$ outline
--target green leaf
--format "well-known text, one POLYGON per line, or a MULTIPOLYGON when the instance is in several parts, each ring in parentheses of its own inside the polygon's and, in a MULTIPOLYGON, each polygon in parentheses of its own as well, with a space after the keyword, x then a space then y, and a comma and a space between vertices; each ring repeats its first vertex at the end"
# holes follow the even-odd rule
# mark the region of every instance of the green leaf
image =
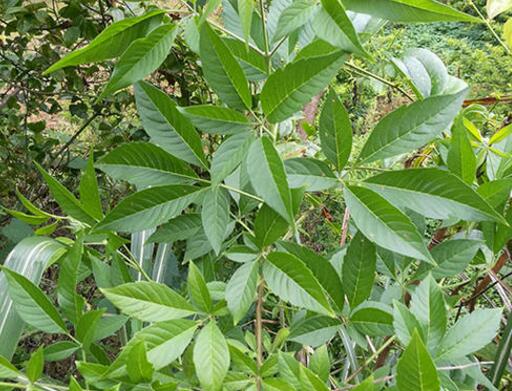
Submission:
POLYGON ((289 227, 289 223, 270 207, 265 204, 264 203, 256 215, 254 226, 255 240, 255 244, 261 249, 262 249, 272 244, 286 233, 289 227))
POLYGON ((323 316, 314 316, 305 318, 296 323, 292 324, 288 338, 288 340, 296 342, 305 345, 316 347, 324 344, 334 337, 341 324, 339 320, 334 318, 323 316))
POLYGON ((42 290, 28 279, 22 275, 5 267, 1 267, 9 285, 9 294, 14 304, 18 314, 25 322, 39 330, 49 333, 62 333, 67 334, 67 330, 64 321, 57 310, 42 290))
POLYGON ((490 370, 489 374, 489 378, 496 387, 500 386, 501 379, 503 376, 507 367, 510 354, 512 347, 512 313, 509 313, 506 326, 503 332, 495 357, 494 362, 490 370))
POLYGON ((344 303, 344 290, 338 274, 335 269, 329 261, 308 248, 295 243, 280 241, 279 246, 284 248, 288 252, 292 254, 302 261, 313 274, 320 284, 336 305, 340 311, 343 309, 344 303))
POLYGON ((204 75, 209 84, 218 94, 221 99, 230 107, 243 110, 252 106, 252 99, 247 80, 241 67, 232 54, 226 45, 207 22, 203 24, 200 35, 200 54, 204 75))
POLYGON ((38 163, 34 162, 37 168, 43 177, 49 188, 52 195, 64 212, 76 219, 87 224, 92 225, 96 224, 96 219, 92 216, 74 195, 45 171, 38 163))
POLYGON ((251 133, 246 132, 231 136, 223 142, 213 155, 210 172, 213 184, 219 184, 236 169, 247 155, 250 147, 255 139, 251 133))
POLYGON ((252 22, 254 9, 254 4, 253 0, 237 0, 237 5, 239 17, 244 39, 247 45, 248 45, 250 39, 251 33, 252 22))
POLYGON ((139 383, 146 383, 151 381, 153 376, 154 368, 148 360, 145 347, 144 341, 141 340, 134 344, 129 351, 127 363, 126 363, 128 375, 132 383, 136 384, 139 383))
POLYGON ((203 150, 200 137, 191 123, 179 110, 175 103, 167 94, 155 87, 145 82, 140 82, 135 85, 135 94, 138 112, 145 130, 151 138, 151 141, 178 158, 199 166, 206 168, 207 164, 203 150))
POLYGON ((2 356, 0 356, 0 379, 4 379, 17 378, 20 374, 16 367, 10 363, 7 359, 2 356))
POLYGON ((140 188, 182 183, 191 183, 198 175, 189 167, 187 163, 173 156, 154 144, 141 142, 132 142, 121 145, 103 157, 96 163, 96 167, 103 171, 115 179, 127 181, 140 188))
POLYGON ((451 81, 446 67, 440 58, 435 54, 427 49, 419 48, 413 48, 405 51, 404 55, 399 59, 393 57, 392 62, 400 74, 404 75, 408 80, 414 92, 420 100, 426 97, 447 93, 450 87, 451 81))
POLYGON ((447 326, 447 315, 446 306, 443 293, 433 278, 428 275, 413 292, 410 306, 411 312, 423 327, 425 331, 426 342, 428 347, 433 350, 438 346, 445 333, 447 326))
POLYGON ((99 194, 98 184, 94 167, 94 157, 91 151, 86 168, 80 180, 79 188, 80 196, 80 201, 86 211, 97 220, 103 219, 103 214, 100 195, 99 194))
MULTIPOLYGON (((52 239, 44 237, 33 236, 24 239, 17 244, 4 261, 3 265, 23 275, 36 284, 38 284, 45 269, 63 255, 67 250, 62 244, 52 239)), ((9 358, 14 354, 19 340, 25 327, 25 324, 18 314, 9 294, 8 284, 4 273, 0 273, 0 312, 2 315, 0 322, 0 355, 9 358)))
POLYGON ((414 103, 408 106, 403 106, 389 114, 380 121, 371 133, 358 158, 362 164, 391 157, 409 152, 421 147, 430 142, 449 126, 458 113, 468 90, 466 89, 455 94, 434 96, 414 103))
POLYGON ((250 128, 251 124, 245 115, 235 110, 225 107, 209 105, 193 105, 195 106, 181 107, 179 109, 182 114, 186 116, 197 128, 205 132, 215 134, 234 134, 244 132, 250 128))
POLYGON ((452 129, 452 138, 448 155, 447 164, 450 171, 458 176, 465 182, 471 185, 475 181, 475 177, 477 165, 476 158, 465 128, 461 120, 458 120, 452 129))
POLYGON ((344 5, 349 10, 374 16, 396 22, 419 22, 421 23, 447 21, 459 21, 480 23, 479 19, 456 10, 435 0, 370 0, 366 1, 356 0, 343 0, 344 5))
POLYGON ((204 231, 212 247, 217 255, 219 254, 226 235, 226 231, 230 220, 229 211, 230 213, 230 197, 228 192, 224 189, 217 186, 207 191, 204 195, 201 213, 201 217, 204 231))
POLYGON ((259 275, 259 261, 254 261, 245 263, 234 272, 226 286, 225 295, 228 307, 233 317, 234 324, 237 324, 245 315, 254 301, 256 295, 256 291, 259 275))
POLYGON ((170 185, 158 187, 149 188, 124 198, 96 227, 97 230, 117 230, 125 232, 135 232, 154 227, 165 222, 181 213, 186 207, 197 200, 202 190, 201 188, 185 185, 170 185))
POLYGON ((275 33, 272 38, 272 42, 276 43, 282 38, 290 34, 307 23, 313 16, 317 10, 311 0, 298 0, 293 2, 280 14, 275 33))
POLYGON ((391 309, 382 303, 367 301, 354 309, 350 316, 351 323, 362 333, 371 336, 386 336, 393 333, 393 317, 391 309))
POLYGON ((400 207, 406 207, 426 217, 437 219, 457 218, 472 221, 493 221, 505 223, 504 218, 493 209, 478 193, 456 176, 438 168, 423 168, 385 172, 366 180, 364 185, 381 194, 400 207))
POLYGON ((435 365, 420 337, 417 330, 413 335, 409 344, 400 358, 397 367, 397 386, 400 391, 440 391, 440 384, 435 365))
POLYGON ((116 65, 109 81, 100 95, 100 99, 139 81, 156 70, 164 61, 169 53, 177 32, 176 25, 164 24, 150 32, 146 37, 135 40, 122 55, 116 65))
POLYGON ((116 360, 112 365, 104 376, 108 375, 115 378, 120 377, 127 374, 126 363, 129 358, 129 353, 132 347, 136 345, 140 342, 144 342, 146 349, 148 362, 157 370, 164 368, 181 356, 191 341, 198 326, 196 322, 185 319, 178 319, 164 322, 155 323, 137 332, 124 348, 116 360))
POLYGON ((351 307, 354 308, 361 303, 370 297, 375 278, 376 266, 376 246, 371 242, 359 231, 353 238, 350 243, 346 254, 344 258, 342 269, 342 281, 344 290, 351 307))
POLYGON ((130 18, 127 18, 114 23, 101 32, 98 36, 85 47, 70 53, 46 70, 43 74, 44 75, 54 72, 62 68, 72 66, 88 63, 101 61, 119 56, 126 50, 133 40, 143 36, 162 19, 165 10, 155 10, 144 15, 130 18))
POLYGON ((339 47, 345 51, 357 54, 363 57, 371 58, 364 49, 360 41, 357 33, 351 20, 347 14, 344 5, 338 0, 321 0, 322 9, 317 13, 316 18, 313 24, 313 28, 319 38, 328 42, 334 46, 339 47))
POLYGON ((202 228, 201 216, 198 214, 185 214, 174 218, 167 223, 159 227, 155 233, 154 233, 148 238, 147 243, 170 243, 182 240, 186 240, 194 236, 202 228))
POLYGON ((417 275, 421 276, 428 271, 431 273, 434 278, 438 279, 455 276, 464 271, 469 263, 473 260, 482 244, 480 241, 465 239, 455 239, 453 240, 447 240, 435 246, 435 247, 430 251, 438 266, 432 268, 430 265, 423 264, 419 267, 417 275))
POLYGON ((329 354, 328 346, 324 344, 316 349, 314 353, 311 357, 309 368, 321 378, 324 382, 328 381, 330 375, 330 371, 332 364, 329 354))
POLYGON ((30 215, 25 213, 10 209, 2 207, 1 206, 1 210, 4 211, 16 219, 28 224, 34 225, 38 225, 43 224, 47 221, 48 221, 50 217, 44 216, 40 216, 30 215))
POLYGON ((95 310, 89 311, 82 315, 76 327, 76 339, 82 343, 82 349, 88 351, 90 348, 90 346, 93 341, 101 319, 105 311, 104 309, 95 310))
POLYGON ((16 194, 18 198, 24 207, 35 216, 42 216, 51 217, 51 215, 45 212, 36 206, 29 200, 25 197, 23 195, 17 188, 16 190, 16 194))
POLYGON ((447 332, 439 345, 439 349, 436 356, 436 360, 452 360, 461 358, 482 348, 488 344, 495 336, 499 328, 502 313, 502 309, 478 309, 468 315, 463 317, 451 328, 447 332))
POLYGON ((397 337, 400 342, 404 345, 408 345, 415 330, 422 331, 421 325, 409 309, 403 304, 395 300, 393 302, 393 326, 397 337))
POLYGON ((252 143, 247 156, 247 169, 251 183, 258 195, 262 197, 264 201, 290 223, 293 223, 293 212, 291 192, 289 188, 283 163, 271 140, 267 137, 263 137, 252 143))
POLYGON ((312 158, 293 158, 284 161, 284 163, 290 188, 303 188, 310 192, 314 192, 326 190, 339 184, 339 182, 335 175, 325 163, 319 160, 312 158))
POLYGON ((79 345, 73 342, 69 341, 60 341, 46 347, 44 351, 45 361, 51 362, 54 361, 60 361, 65 359, 69 357, 81 348, 79 345))
POLYGON ((139 281, 140 282, 129 283, 114 287, 102 290, 107 299, 109 300, 124 313, 137 319, 148 322, 164 321, 181 318, 194 314, 194 308, 181 296, 170 288, 165 285, 153 282, 139 281))
POLYGON ((212 311, 212 300, 204 278, 201 272, 193 262, 190 262, 187 282, 188 286, 189 297, 196 306, 202 311, 207 313, 212 311))
POLYGON ((227 343, 222 333, 214 322, 210 321, 200 332, 195 343, 193 353, 193 360, 197 376, 203 390, 208 391, 217 391, 221 390, 224 378, 228 372, 230 364, 230 355, 227 343))
POLYGON ((263 272, 267 283, 271 291, 284 300, 289 302, 294 305, 301 307, 323 314, 334 317, 334 313, 330 305, 327 297, 322 287, 312 271, 308 269, 305 263, 294 255, 280 252, 272 252, 267 257, 267 262, 265 262, 263 272))
POLYGON ((352 391, 374 391, 375 389, 375 384, 373 376, 370 376, 370 377, 366 379, 361 383, 352 389, 352 391))
POLYGON ((493 19, 500 14, 507 11, 511 8, 512 8, 512 1, 510 0, 487 0, 486 8, 489 19, 493 19))
POLYGON ((376 193, 366 188, 353 186, 346 186, 344 190, 345 198, 352 217, 359 230, 371 241, 384 248, 400 254, 413 257, 427 262, 434 263, 433 259, 426 246, 421 235, 416 227, 406 215, 392 205, 386 200, 376 193))
POLYGON ((27 364, 26 371, 27 377, 31 383, 35 382, 40 378, 43 373, 44 363, 44 352, 43 347, 39 347, 34 353, 32 353, 30 358, 27 364))
POLYGON ((59 305, 62 312, 65 316, 75 324, 78 323, 78 320, 82 314, 84 303, 82 298, 78 296, 76 289, 79 279, 79 270, 83 254, 83 242, 81 238, 77 238, 68 252, 62 260, 57 285, 57 296, 59 305))
POLYGON ((349 119, 348 114, 344 106, 335 93, 331 91, 325 100, 320 117, 319 128, 320 139, 323 152, 329 161, 334 164, 337 170, 341 171, 347 163, 352 149, 352 126, 349 119))
POLYGON ((262 108, 269 122, 274 123, 283 121, 302 109, 313 97, 325 88, 336 74, 344 62, 346 57, 342 51, 336 51, 325 55, 320 55, 313 57, 303 58, 289 64, 270 75, 263 87, 261 95, 262 108))
POLYGON ((225 37, 222 40, 239 62, 248 80, 252 80, 257 81, 265 78, 268 73, 267 62, 265 57, 258 51, 251 46, 248 46, 243 42, 237 39, 233 39, 225 37))

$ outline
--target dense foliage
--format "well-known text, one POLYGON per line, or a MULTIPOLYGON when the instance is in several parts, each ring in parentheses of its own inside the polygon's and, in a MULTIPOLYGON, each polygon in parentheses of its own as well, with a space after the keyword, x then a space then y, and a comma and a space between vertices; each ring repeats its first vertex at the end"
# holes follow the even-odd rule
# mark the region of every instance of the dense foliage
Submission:
POLYGON ((394 26, 426 23, 481 24, 500 45, 501 56, 510 54, 510 27, 507 21, 500 36, 491 20, 512 8, 511 1, 488 1, 486 18, 471 0, 467 12, 433 0, 258 0, 216 0, 170 4, 71 0, 43 3, 3 2, 1 74, 7 75, 0 107, 7 115, 0 118, 3 191, 15 190, 21 208, 4 208, 5 214, 36 228, 34 235, 19 241, 4 261, 0 275, 0 387, 8 389, 69 390, 153 389, 158 390, 464 390, 509 388, 512 321, 508 322, 510 288, 498 274, 507 269, 512 233, 512 130, 506 109, 491 110, 511 97, 471 95, 471 85, 428 48, 394 46, 388 33, 394 26), (358 102, 346 92, 352 82, 359 89, 358 77, 368 77, 374 90, 387 91, 391 106, 378 118, 364 119, 358 102), (45 119, 66 112, 79 125, 61 139, 42 134, 45 119), (91 125, 88 158, 73 162, 69 149, 91 125), (316 246, 311 214, 321 214, 329 233, 325 249, 316 246), (22 183, 35 171, 41 176, 57 206, 42 201, 41 181, 22 183), (37 347, 27 356, 17 348, 34 335, 37 347), (66 370, 58 377, 46 369, 60 362, 66 370), (365 121, 366 133, 355 132, 353 124, 365 121), (55 48, 62 45, 69 49, 59 60, 55 48), (55 177, 67 169, 64 184, 55 177))

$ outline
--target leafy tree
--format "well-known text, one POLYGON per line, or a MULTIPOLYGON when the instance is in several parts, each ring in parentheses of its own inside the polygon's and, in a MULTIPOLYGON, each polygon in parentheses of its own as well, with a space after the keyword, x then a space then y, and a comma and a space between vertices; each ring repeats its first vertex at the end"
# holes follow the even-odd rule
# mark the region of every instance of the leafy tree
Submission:
POLYGON ((397 87, 412 101, 381 118, 359 149, 354 145, 350 114, 335 86, 336 73, 345 68, 366 72, 358 63, 377 61, 368 41, 387 22, 409 23, 448 21, 479 22, 476 18, 434 1, 346 0, 252 2, 251 0, 187 4, 171 11, 152 9, 110 24, 86 46, 71 52, 47 69, 46 75, 57 75, 73 67, 114 60, 113 72, 96 99, 98 105, 133 85, 137 111, 148 140, 125 143, 97 159, 91 153, 78 187, 78 197, 37 164, 37 168, 62 212, 58 215, 41 210, 20 193, 25 212, 8 210, 15 217, 48 230, 59 227, 72 235, 55 239, 40 237, 23 240, 5 261, 0 278, 2 316, 0 326, 0 375, 6 387, 68 389, 85 389, 320 390, 356 389, 439 390, 498 386, 510 348, 509 335, 504 335, 489 379, 481 350, 494 343, 502 318, 502 309, 474 309, 474 302, 488 287, 485 277, 473 295, 458 295, 461 284, 455 277, 469 268, 474 269, 469 281, 486 275, 490 266, 506 262, 510 237, 510 126, 486 138, 474 123, 479 108, 463 107, 469 88, 464 81, 450 74, 440 59, 429 50, 413 48, 390 62, 408 84, 397 87), (339 228, 340 250, 328 258, 301 243, 301 229, 308 209, 317 209, 325 193, 336 197, 345 214, 339 228), (208 90, 187 99, 186 84, 171 92, 155 86, 153 76, 165 69, 169 51, 185 45, 197 55, 208 90), (9 362, 24 323, 34 330, 59 335, 62 340, 35 352, 22 370, 9 362), (137 190, 111 207, 101 201, 96 168, 115 180, 129 182, 137 190), (68 386, 42 377, 43 361, 63 360, 74 355, 79 376, 72 376, 68 386), (55 304, 38 285, 43 268, 59 263, 55 304), (314 98, 321 98, 321 107, 306 136, 297 136, 301 113, 314 98), (114 358, 108 354, 104 339, 117 333, 121 347, 114 358), (99 292, 88 298, 77 288, 91 275, 99 292))

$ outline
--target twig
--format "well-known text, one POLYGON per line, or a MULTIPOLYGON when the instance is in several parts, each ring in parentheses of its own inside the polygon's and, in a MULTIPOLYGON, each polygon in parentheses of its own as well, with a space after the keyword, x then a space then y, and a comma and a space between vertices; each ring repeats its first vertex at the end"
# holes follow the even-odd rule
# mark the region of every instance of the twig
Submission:
POLYGON ((344 247, 346 243, 348 233, 348 229, 350 217, 350 212, 348 208, 346 206, 345 210, 342 223, 342 227, 340 243, 340 247, 344 247))
POLYGON ((474 3, 472 0, 467 0, 468 2, 482 20, 486 25, 487 27, 496 39, 509 55, 512 54, 512 53, 509 47, 502 40, 493 28, 488 19, 483 15, 479 9, 474 3))
POLYGON ((401 93, 405 96, 412 102, 414 102, 414 98, 398 85, 382 77, 364 69, 355 65, 355 64, 347 62, 345 65, 352 70, 359 73, 363 75, 374 79, 395 89, 401 93))

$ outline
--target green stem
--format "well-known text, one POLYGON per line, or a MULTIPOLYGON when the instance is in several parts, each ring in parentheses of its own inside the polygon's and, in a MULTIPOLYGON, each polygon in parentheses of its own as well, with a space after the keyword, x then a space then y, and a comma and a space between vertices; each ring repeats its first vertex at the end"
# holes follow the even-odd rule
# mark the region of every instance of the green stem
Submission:
POLYGON ((414 98, 398 85, 384 78, 356 65, 352 63, 347 62, 345 65, 352 70, 360 74, 374 79, 395 89, 401 93, 405 96, 412 102, 414 101, 414 98))
POLYGON ((270 72, 271 56, 270 50, 269 47, 269 41, 268 32, 266 26, 266 18, 265 13, 264 0, 259 0, 259 5, 261 17, 263 34, 265 56, 267 61, 267 71, 270 72))
POLYGON ((501 39, 492 26, 489 20, 483 15, 479 9, 474 3, 472 0, 468 0, 468 2, 482 20, 486 25, 489 30, 500 44, 506 51, 508 55, 512 54, 512 52, 506 43, 501 39))
POLYGON ((263 311, 264 289, 264 281, 263 276, 260 269, 260 280, 257 293, 256 313, 255 326, 256 348, 256 352, 257 372, 256 385, 257 391, 261 391, 262 389, 261 367, 263 366, 263 311))

